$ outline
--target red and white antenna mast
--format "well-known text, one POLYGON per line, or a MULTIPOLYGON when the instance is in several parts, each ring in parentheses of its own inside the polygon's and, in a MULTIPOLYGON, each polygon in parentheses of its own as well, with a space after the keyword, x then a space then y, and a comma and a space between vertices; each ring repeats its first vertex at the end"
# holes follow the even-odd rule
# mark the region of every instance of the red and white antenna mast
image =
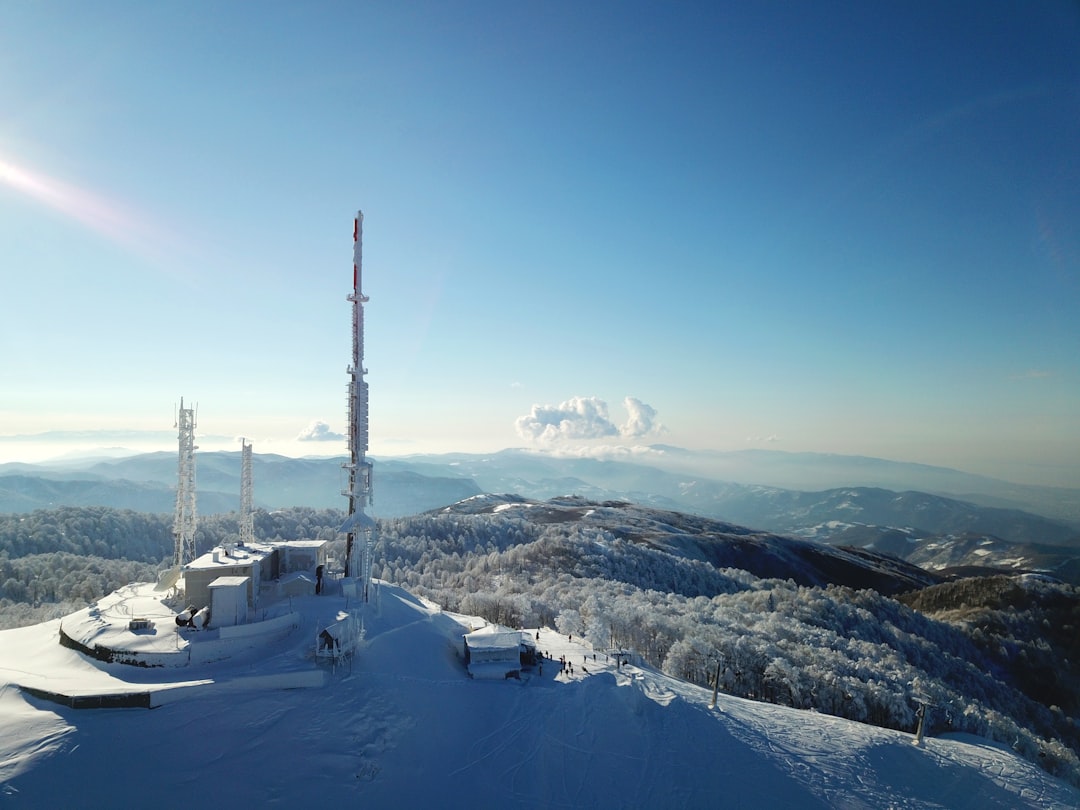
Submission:
POLYGON ((362 237, 363 211, 357 213, 354 223, 353 289, 346 299, 352 303, 352 362, 348 369, 348 438, 350 461, 342 465, 348 472, 348 489, 342 493, 349 498, 348 517, 340 530, 347 535, 346 550, 346 576, 359 579, 363 600, 367 602, 371 573, 375 534, 375 521, 364 512, 372 503, 372 464, 365 458, 369 445, 368 428, 368 385, 364 378, 367 373, 364 363, 364 304, 370 299, 362 293, 362 237))

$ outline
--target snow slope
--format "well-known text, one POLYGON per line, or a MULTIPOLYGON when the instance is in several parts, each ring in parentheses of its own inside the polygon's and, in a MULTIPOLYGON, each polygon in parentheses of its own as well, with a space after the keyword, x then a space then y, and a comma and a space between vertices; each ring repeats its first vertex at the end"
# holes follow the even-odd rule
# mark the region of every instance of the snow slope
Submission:
POLYGON ((343 598, 327 596, 293 600, 306 621, 298 631, 267 648, 264 659, 247 656, 207 665, 151 670, 90 661, 56 642, 58 622, 0 632, 0 797, 10 807, 114 807, 121 804, 293 807, 330 801, 405 807, 582 807, 955 808, 1080 807, 1080 792, 1001 748, 977 739, 928 739, 920 749, 909 735, 825 716, 720 695, 718 709, 709 709, 709 692, 642 667, 617 668, 605 656, 549 630, 541 630, 538 648, 575 664, 572 677, 551 663, 520 681, 473 681, 466 677, 460 657, 460 636, 482 621, 441 612, 395 587, 382 585, 377 603, 367 606, 365 646, 352 664, 326 673, 322 687, 281 689, 295 674, 316 669, 311 647, 318 624, 343 607, 343 598), (170 678, 188 685, 156 709, 73 709, 29 696, 16 685, 61 685, 85 690, 160 687, 170 678))

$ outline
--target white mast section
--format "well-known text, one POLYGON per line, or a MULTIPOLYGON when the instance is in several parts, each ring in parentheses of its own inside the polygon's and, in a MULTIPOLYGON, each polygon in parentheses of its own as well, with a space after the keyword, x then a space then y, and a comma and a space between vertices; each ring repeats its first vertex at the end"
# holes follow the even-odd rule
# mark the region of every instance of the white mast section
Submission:
POLYGON ((241 546, 249 546, 254 540, 253 517, 254 506, 253 501, 252 452, 252 445, 247 443, 246 439, 241 438, 242 445, 241 464, 241 489, 239 523, 239 541, 241 546))
POLYGON ((368 447, 368 385, 364 378, 367 373, 364 363, 364 304, 370 299, 362 293, 362 236, 363 214, 360 210, 354 221, 353 289, 346 299, 352 303, 352 362, 348 369, 348 440, 350 461, 342 465, 348 472, 348 489, 342 493, 349 498, 349 514, 340 531, 347 535, 346 552, 346 576, 359 579, 363 601, 367 601, 371 574, 375 535, 375 521, 364 512, 372 503, 372 464, 365 458, 368 447))
POLYGON ((181 567, 195 558, 196 503, 195 468, 195 453, 194 434, 196 426, 195 409, 185 408, 181 397, 178 418, 174 426, 178 428, 179 457, 178 462, 178 478, 175 515, 173 531, 174 539, 174 566, 181 567))

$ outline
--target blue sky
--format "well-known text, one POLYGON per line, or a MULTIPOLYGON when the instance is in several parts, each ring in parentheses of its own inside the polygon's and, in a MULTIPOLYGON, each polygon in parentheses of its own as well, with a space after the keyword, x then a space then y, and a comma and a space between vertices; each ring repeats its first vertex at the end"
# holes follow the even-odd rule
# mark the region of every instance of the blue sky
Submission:
POLYGON ((365 212, 364 268, 373 455, 536 446, 586 453, 660 442, 693 448, 851 453, 949 466, 1015 480, 1080 485, 1080 10, 1065 1, 1037 3, 238 3, 7 3, 0 33, 0 370, 0 460, 30 460, 92 443, 174 449, 173 408, 181 396, 199 402, 200 447, 238 449, 242 434, 261 452, 330 455, 345 445, 295 439, 344 431, 353 214, 365 212))

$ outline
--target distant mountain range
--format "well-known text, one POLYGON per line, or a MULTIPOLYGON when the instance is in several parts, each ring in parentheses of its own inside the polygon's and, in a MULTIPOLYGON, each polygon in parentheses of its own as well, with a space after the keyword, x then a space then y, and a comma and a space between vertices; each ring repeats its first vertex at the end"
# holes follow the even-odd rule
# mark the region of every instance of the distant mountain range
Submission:
MULTIPOLYGON (((0 512, 25 512, 62 505, 83 506, 95 505, 157 513, 171 513, 175 507, 177 457, 175 453, 157 452, 120 458, 59 465, 0 464, 0 512)), ((345 509, 347 502, 341 491, 347 482, 341 467, 342 459, 299 459, 270 454, 254 454, 252 461, 256 507, 270 509, 302 506, 345 509)), ((380 466, 375 514, 382 516, 401 516, 441 506, 481 492, 474 483, 456 475, 422 474, 406 469, 384 469, 380 466)), ((239 507, 241 461, 239 452, 209 452, 196 455, 196 480, 199 514, 218 514, 236 511, 239 507)))
MULTIPOLYGON (((641 459, 611 460, 563 457, 522 450, 507 450, 492 454, 451 454, 375 459, 375 516, 400 517, 442 507, 481 493, 511 494, 538 500, 574 495, 597 501, 616 499, 718 519, 734 524, 890 554, 934 571, 969 566, 1058 572, 1071 581, 1080 574, 1080 490, 1022 486, 941 468, 858 457, 752 451, 737 453, 699 453, 657 445, 641 459), (783 484, 815 481, 821 487, 802 491, 783 484), (745 475, 740 483, 706 474, 745 475), (947 492, 965 492, 964 497, 949 496, 947 492)), ((163 452, 55 465, 0 464, 0 512, 25 512, 58 505, 97 505, 159 513, 171 513, 175 503, 176 455, 163 452)), ((301 506, 344 509, 342 458, 300 459, 258 453, 252 458, 256 506, 268 509, 301 506)), ((203 514, 227 513, 239 508, 240 452, 212 452, 197 455, 198 510, 203 514)))

